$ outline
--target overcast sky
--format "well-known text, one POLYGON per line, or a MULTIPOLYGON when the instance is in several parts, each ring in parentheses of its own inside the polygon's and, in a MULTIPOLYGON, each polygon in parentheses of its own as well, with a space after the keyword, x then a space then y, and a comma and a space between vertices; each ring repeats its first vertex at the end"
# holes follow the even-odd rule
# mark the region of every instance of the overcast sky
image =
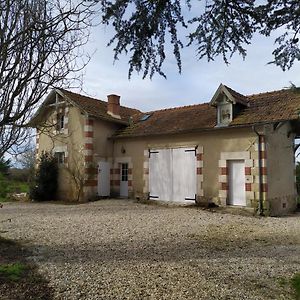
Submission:
POLYGON ((196 56, 195 48, 190 47, 182 51, 182 74, 178 74, 176 61, 172 54, 171 47, 164 65, 164 71, 168 78, 166 79, 156 74, 152 80, 148 79, 143 80, 141 75, 134 73, 132 78, 128 81, 128 57, 124 56, 118 61, 113 64, 113 54, 112 47, 108 48, 105 46, 111 37, 111 28, 99 27, 93 29, 87 49, 90 53, 96 50, 85 72, 83 89, 85 94, 104 100, 108 94, 113 93, 121 95, 121 105, 137 108, 143 111, 149 111, 163 108, 209 102, 220 83, 225 84, 245 95, 281 89, 290 86, 290 81, 300 87, 300 62, 295 63, 291 70, 284 72, 278 67, 266 64, 272 60, 273 40, 263 37, 256 37, 248 48, 248 54, 245 61, 241 56, 235 55, 227 66, 220 58, 213 62, 208 62, 204 59, 199 61, 196 56))

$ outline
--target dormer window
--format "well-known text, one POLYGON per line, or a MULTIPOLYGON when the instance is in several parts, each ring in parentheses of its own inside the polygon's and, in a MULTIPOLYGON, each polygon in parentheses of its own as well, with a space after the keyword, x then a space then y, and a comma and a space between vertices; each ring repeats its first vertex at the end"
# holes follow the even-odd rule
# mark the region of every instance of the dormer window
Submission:
POLYGON ((232 103, 224 102, 226 103, 219 103, 217 106, 218 114, 218 118, 217 122, 218 126, 225 126, 229 124, 232 120, 232 103))
POLYGON ((228 126, 237 115, 244 109, 249 106, 249 103, 247 97, 221 84, 215 93, 210 103, 212 106, 216 107, 217 111, 217 127, 228 126))

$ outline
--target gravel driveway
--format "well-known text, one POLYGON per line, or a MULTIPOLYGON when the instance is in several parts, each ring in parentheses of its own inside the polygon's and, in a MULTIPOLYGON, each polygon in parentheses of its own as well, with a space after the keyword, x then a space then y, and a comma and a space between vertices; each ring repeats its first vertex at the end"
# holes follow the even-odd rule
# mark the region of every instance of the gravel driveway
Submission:
POLYGON ((36 261, 42 274, 48 278, 55 291, 55 299, 286 299, 292 299, 290 286, 286 283, 296 272, 300 272, 300 215, 283 218, 261 218, 209 212, 195 207, 173 207, 139 204, 129 200, 105 200, 92 203, 77 205, 67 205, 43 203, 7 203, 0 211, 0 220, 12 219, 1 223, 1 230, 8 231, 2 235, 20 241, 35 254, 29 258, 36 261))

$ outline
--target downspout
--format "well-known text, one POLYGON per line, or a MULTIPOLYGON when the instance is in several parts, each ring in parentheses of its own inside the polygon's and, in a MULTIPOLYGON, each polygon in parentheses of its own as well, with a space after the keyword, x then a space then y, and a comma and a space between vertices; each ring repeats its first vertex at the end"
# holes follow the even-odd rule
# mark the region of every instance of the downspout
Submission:
POLYGON ((252 126, 253 131, 255 132, 258 138, 258 163, 259 173, 258 171, 259 177, 259 206, 258 211, 259 209, 259 215, 262 216, 264 215, 263 201, 262 184, 261 164, 261 144, 260 139, 261 135, 260 135, 255 127, 256 126, 252 126))

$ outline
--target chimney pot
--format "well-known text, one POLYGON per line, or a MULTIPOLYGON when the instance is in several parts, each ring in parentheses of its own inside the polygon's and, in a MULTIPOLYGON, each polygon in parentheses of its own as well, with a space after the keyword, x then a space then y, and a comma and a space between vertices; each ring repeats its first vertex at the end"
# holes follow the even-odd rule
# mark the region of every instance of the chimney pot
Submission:
POLYGON ((121 119, 120 114, 120 96, 113 94, 111 94, 107 96, 108 100, 107 111, 108 114, 115 118, 121 119))

